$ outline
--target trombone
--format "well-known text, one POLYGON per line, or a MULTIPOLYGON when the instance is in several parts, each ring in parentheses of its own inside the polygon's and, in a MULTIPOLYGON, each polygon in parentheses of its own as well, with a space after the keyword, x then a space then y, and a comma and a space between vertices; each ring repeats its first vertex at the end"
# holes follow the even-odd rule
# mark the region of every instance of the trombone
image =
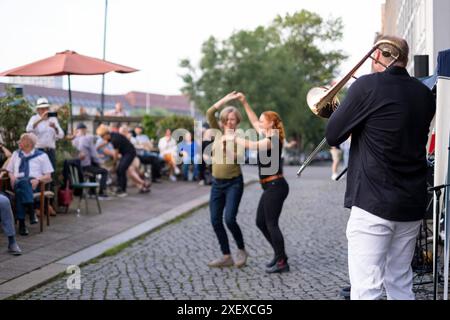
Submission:
MULTIPOLYGON (((329 118, 339 105, 339 101, 336 96, 344 86, 351 78, 358 79, 354 74, 369 58, 375 61, 387 69, 395 63, 399 59, 401 50, 395 42, 388 40, 381 40, 376 42, 369 52, 361 59, 353 69, 337 83, 330 88, 324 87, 325 86, 312 88, 307 95, 307 103, 312 112, 318 116, 324 118, 329 118), (384 57, 392 57, 393 59, 387 66, 372 56, 372 55, 378 48, 384 57), (398 54, 393 54, 389 47, 393 47, 397 50, 398 54)), ((326 138, 324 138, 303 163, 297 173, 299 177, 304 170, 327 143, 326 138)))

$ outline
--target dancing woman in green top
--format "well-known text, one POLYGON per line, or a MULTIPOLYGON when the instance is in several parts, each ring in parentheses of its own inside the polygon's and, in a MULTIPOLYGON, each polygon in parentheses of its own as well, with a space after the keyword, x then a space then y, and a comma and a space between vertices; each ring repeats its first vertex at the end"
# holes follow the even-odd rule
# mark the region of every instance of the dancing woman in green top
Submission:
MULTIPOLYGON (((247 255, 241 230, 236 220, 238 209, 243 193, 243 179, 241 169, 238 163, 239 153, 233 145, 231 149, 222 144, 221 137, 216 136, 213 144, 212 163, 212 173, 213 179, 209 203, 211 220, 212 225, 218 239, 223 256, 208 263, 208 267, 227 267, 232 266, 241 267, 245 265, 247 259, 247 255), (230 250, 227 234, 223 223, 224 217, 227 227, 232 234, 236 242, 238 249, 233 261, 230 250)), ((237 92, 232 92, 221 99, 208 109, 207 114, 207 119, 211 128, 221 130, 221 133, 231 133, 235 131, 241 121, 242 117, 239 111, 234 107, 225 105, 238 97, 237 92), (220 114, 220 126, 215 117, 215 113, 223 108, 220 114)))

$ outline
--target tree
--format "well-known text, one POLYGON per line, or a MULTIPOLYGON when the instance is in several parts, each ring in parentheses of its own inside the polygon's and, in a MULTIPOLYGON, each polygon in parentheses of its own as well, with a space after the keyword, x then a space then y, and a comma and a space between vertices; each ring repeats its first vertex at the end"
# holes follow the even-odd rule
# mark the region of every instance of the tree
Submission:
POLYGON ((341 50, 332 49, 326 50, 327 47, 342 39, 342 22, 340 18, 324 21, 318 14, 303 10, 292 15, 288 14, 284 17, 277 16, 268 27, 259 26, 253 31, 242 30, 232 34, 228 39, 220 41, 212 36, 203 43, 201 61, 196 69, 188 59, 181 60, 180 66, 187 71, 182 77, 185 84, 181 91, 189 96, 199 109, 204 111, 213 103, 229 92, 235 90, 244 92, 250 103, 258 114, 266 110, 273 110, 279 113, 284 121, 288 136, 295 136, 305 148, 309 149, 323 138, 324 122, 312 114, 306 105, 306 95, 311 87, 325 84, 336 76, 338 66, 346 57, 341 50))

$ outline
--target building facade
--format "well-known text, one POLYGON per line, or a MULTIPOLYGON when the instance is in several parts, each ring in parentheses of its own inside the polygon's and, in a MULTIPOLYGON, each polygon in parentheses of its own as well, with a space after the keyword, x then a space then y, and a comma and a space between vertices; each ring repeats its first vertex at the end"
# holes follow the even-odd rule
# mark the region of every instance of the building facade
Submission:
POLYGON ((62 76, 47 76, 43 77, 11 77, 10 79, 10 83, 25 85, 29 85, 45 87, 49 88, 62 89, 63 87, 63 83, 62 76))
MULTIPOLYGON (((119 101, 127 113, 132 116, 141 116, 145 114, 158 115, 163 116, 173 114, 199 117, 203 118, 200 113, 191 111, 194 107, 186 95, 165 95, 133 91, 122 95, 105 95, 104 106, 104 111, 114 110, 115 104, 119 101)), ((68 94, 67 90, 31 85, 19 85, 15 82, 15 87, 21 87, 23 96, 34 105, 39 97, 46 97, 52 105, 61 106, 68 103, 68 94)), ((94 116, 100 114, 101 104, 101 94, 78 91, 72 91, 72 109, 73 115, 87 115, 94 116)), ((6 95, 6 86, 13 84, 0 83, 0 97, 6 95)))
POLYGON ((429 73, 433 74, 436 67, 436 63, 438 52, 450 48, 450 0, 386 0, 383 9, 381 34, 395 35, 406 39, 410 46, 410 62, 408 69, 413 75, 414 65, 414 55, 429 55, 429 73))

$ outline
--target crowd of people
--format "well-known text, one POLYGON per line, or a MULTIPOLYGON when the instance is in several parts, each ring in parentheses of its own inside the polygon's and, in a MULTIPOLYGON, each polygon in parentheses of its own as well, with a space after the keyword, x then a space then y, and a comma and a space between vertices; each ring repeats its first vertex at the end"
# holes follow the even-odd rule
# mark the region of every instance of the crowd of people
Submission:
MULTIPOLYGON (((160 183, 165 174, 170 181, 195 181, 201 185, 212 184, 208 174, 210 167, 195 156, 210 143, 212 136, 205 133, 206 140, 200 144, 192 139, 191 133, 186 133, 182 143, 177 143, 168 128, 155 147, 155 142, 146 135, 142 126, 132 127, 112 121, 110 125, 100 124, 94 132, 90 133, 85 123, 78 123, 73 133, 65 133, 60 124, 56 113, 46 98, 42 97, 36 101, 35 108, 36 112, 30 119, 18 143, 18 150, 11 152, 0 142, 0 159, 2 184, 0 191, 0 219, 4 233, 8 238, 8 251, 15 256, 21 254, 21 250, 16 240, 15 226, 18 222, 18 234, 26 237, 29 233, 26 221, 27 216, 30 224, 38 223, 41 213, 34 197, 34 193, 39 192, 40 184, 44 183, 48 189, 56 194, 56 185, 66 186, 67 181, 61 183, 60 178, 55 176, 56 167, 57 141, 63 139, 70 140, 75 152, 72 157, 65 160, 80 167, 82 176, 97 180, 99 184, 98 190, 90 190, 97 194, 99 200, 108 200, 114 197, 126 197, 130 180, 141 194, 150 193, 152 183, 160 183)), ((119 102, 114 111, 109 113, 109 116, 126 116, 119 102)), ((49 206, 50 215, 56 216, 56 204, 53 200, 49 206)))

